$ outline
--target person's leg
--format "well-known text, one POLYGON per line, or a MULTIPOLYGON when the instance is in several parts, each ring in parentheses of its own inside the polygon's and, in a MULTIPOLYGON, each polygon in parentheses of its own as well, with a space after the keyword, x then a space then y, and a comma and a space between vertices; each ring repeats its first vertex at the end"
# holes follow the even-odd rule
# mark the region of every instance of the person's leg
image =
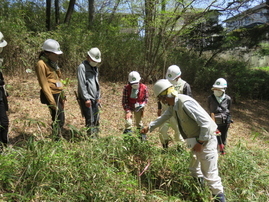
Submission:
POLYGON ((170 123, 169 125, 169 119, 168 121, 164 123, 164 124, 159 127, 159 137, 162 144, 163 148, 168 148, 169 141, 169 137, 168 133, 169 127, 170 123))
MULTIPOLYGON (((132 129, 131 131, 133 123, 132 119, 133 113, 129 119, 125 119, 125 128, 123 134, 127 134, 132 133, 132 129)), ((126 114, 126 112, 124 112, 124 117, 126 114)))
POLYGON ((173 117, 171 117, 169 121, 170 121, 170 125, 171 127, 174 131, 174 140, 177 142, 184 142, 184 140, 180 133, 179 128, 178 130, 178 125, 177 120, 173 117))
POLYGON ((53 94, 53 96, 57 105, 57 109, 53 109, 50 105, 48 105, 50 110, 52 121, 52 133, 55 139, 57 140, 62 136, 61 131, 62 133, 62 127, 64 126, 65 120, 64 107, 62 103, 59 99, 60 99, 60 94, 53 94))
POLYGON ((225 202, 225 200, 222 182, 218 172, 218 159, 217 146, 217 142, 216 137, 213 136, 204 147, 202 152, 195 152, 197 158, 200 163, 201 167, 201 171, 203 174, 204 178, 209 186, 214 196, 218 196, 223 195, 224 200, 225 202))
POLYGON ((219 139, 218 140, 219 150, 221 154, 225 154, 225 149, 227 134, 228 129, 227 124, 222 124, 224 125, 220 125, 219 124, 218 129, 221 133, 221 135, 216 137, 219 139))
POLYGON ((201 170, 200 163, 196 155, 196 153, 192 152, 190 154, 190 159, 189 170, 191 174, 192 177, 197 178, 202 178, 204 177, 202 172, 201 170))
POLYGON ((8 133, 9 121, 6 111, 4 104, 4 102, 0 101, 0 142, 4 143, 6 145, 8 142, 8 133))
POLYGON ((98 103, 96 101, 92 101, 92 110, 93 122, 90 124, 92 124, 91 128, 92 134, 93 136, 98 137, 99 129, 99 119, 100 121, 99 107, 98 103))
POLYGON ((134 115, 136 127, 137 129, 141 129, 143 126, 142 118, 143 116, 143 111, 144 113, 143 109, 139 110, 138 112, 134 112, 134 115))
POLYGON ((85 104, 82 104, 81 107, 83 114, 85 118, 85 125, 87 129, 87 135, 91 137, 93 134, 94 136, 94 129, 93 131, 95 121, 94 112, 94 104, 96 104, 92 102, 92 103, 91 107, 86 107, 85 104))
POLYGON ((221 136, 222 142, 224 145, 224 147, 227 143, 227 138, 228 134, 229 124, 224 124, 226 125, 223 125, 221 136))

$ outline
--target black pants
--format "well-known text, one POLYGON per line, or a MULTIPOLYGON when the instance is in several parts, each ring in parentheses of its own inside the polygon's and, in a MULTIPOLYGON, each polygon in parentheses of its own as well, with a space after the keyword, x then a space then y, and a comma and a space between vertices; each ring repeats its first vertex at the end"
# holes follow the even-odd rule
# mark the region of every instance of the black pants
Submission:
POLYGON ((90 135, 97 134, 99 131, 99 107, 98 103, 94 100, 91 100, 92 105, 90 106, 92 107, 86 107, 84 103, 81 103, 81 106, 83 114, 85 118, 85 124, 87 128, 88 126, 88 134, 90 135))
POLYGON ((221 132, 221 136, 217 136, 218 143, 219 145, 222 144, 226 145, 226 142, 228 131, 230 124, 220 124, 222 125, 218 125, 218 130, 221 132))
POLYGON ((47 104, 50 110, 51 117, 53 122, 52 125, 53 135, 58 136, 62 135, 61 134, 61 130, 64 125, 65 121, 65 117, 64 108, 62 100, 60 100, 60 94, 53 94, 53 96, 57 105, 57 109, 53 109, 49 104, 47 104))
POLYGON ((6 108, 4 102, 2 101, 0 101, 0 142, 5 143, 5 144, 8 143, 8 134, 9 120, 6 112, 6 108))

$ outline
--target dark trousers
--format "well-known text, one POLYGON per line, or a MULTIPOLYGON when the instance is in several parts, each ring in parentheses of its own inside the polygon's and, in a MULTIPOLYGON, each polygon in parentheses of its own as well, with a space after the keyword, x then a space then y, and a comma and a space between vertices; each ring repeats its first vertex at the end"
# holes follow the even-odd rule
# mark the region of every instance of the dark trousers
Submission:
POLYGON ((0 101, 0 142, 4 143, 4 144, 8 143, 8 134, 9 120, 6 112, 6 108, 4 102, 2 101, 0 101))
POLYGON ((85 123, 86 127, 88 127, 87 133, 90 135, 96 135, 99 131, 99 107, 98 102, 94 101, 96 100, 91 100, 92 104, 91 107, 86 107, 84 103, 81 103, 81 107, 83 114, 85 118, 85 123))
POLYGON ((222 125, 218 125, 218 130, 221 132, 221 136, 217 136, 218 143, 219 145, 222 144, 226 145, 226 142, 228 131, 230 124, 220 124, 222 125))
POLYGON ((53 135, 58 136, 62 135, 61 134, 61 130, 64 125, 65 121, 65 117, 63 101, 60 98, 60 94, 53 94, 53 96, 57 105, 57 109, 53 109, 49 104, 47 104, 50 110, 51 117, 53 122, 52 125, 53 135))

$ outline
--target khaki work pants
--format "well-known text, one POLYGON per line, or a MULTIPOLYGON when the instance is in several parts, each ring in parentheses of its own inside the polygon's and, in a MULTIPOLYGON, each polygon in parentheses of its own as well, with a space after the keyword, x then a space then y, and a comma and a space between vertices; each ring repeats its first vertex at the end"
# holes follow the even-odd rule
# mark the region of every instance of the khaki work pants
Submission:
POLYGON ((133 116, 134 116, 136 128, 137 128, 141 129, 143 126, 142 119, 144 111, 143 109, 137 112, 133 111, 132 113, 132 117, 130 119, 126 119, 125 122, 125 129, 131 129, 133 125, 133 119, 132 121, 133 116))

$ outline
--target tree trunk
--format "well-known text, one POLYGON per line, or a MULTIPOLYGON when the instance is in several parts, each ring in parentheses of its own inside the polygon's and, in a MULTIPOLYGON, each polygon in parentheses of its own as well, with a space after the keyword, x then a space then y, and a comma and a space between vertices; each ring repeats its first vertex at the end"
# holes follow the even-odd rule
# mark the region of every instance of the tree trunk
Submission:
POLYGON ((59 0, 55 0, 55 19, 56 25, 59 25, 60 23, 59 6, 59 0))
POLYGON ((94 20, 94 15, 95 11, 94 6, 94 0, 88 0, 88 5, 89 19, 89 23, 88 21, 89 25, 88 26, 90 30, 92 28, 94 20))
POLYGON ((71 19, 72 14, 74 9, 74 7, 76 0, 70 0, 67 12, 65 18, 64 23, 70 24, 69 23, 71 19))
POLYGON ((154 59, 153 56, 153 42, 155 30, 154 24, 155 8, 155 0, 145 0, 145 64, 143 72, 144 74, 149 75, 150 73, 145 71, 150 70, 151 70, 151 65, 152 67, 154 59))
POLYGON ((51 0, 46 0, 46 27, 49 32, 51 28, 50 24, 50 20, 51 8, 51 0))

